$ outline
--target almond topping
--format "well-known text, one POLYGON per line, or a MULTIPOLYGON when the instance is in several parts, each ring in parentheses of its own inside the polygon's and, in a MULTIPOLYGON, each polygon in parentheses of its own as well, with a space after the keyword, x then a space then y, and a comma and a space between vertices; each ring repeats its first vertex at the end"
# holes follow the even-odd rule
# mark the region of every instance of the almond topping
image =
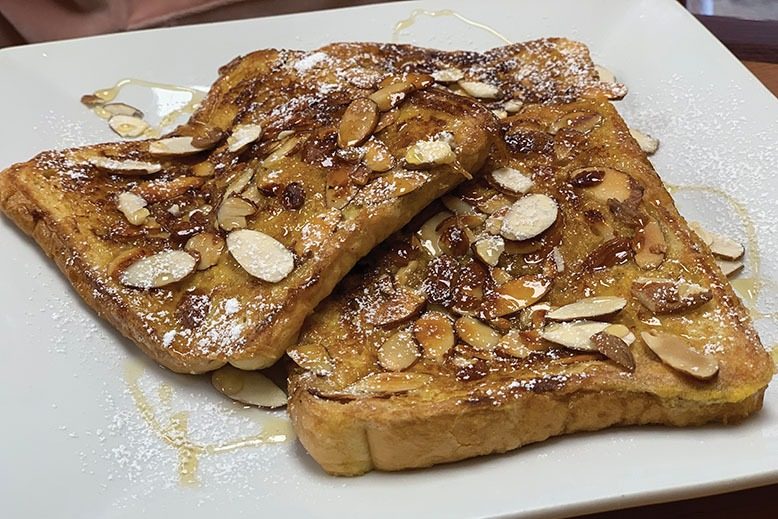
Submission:
POLYGON ((483 307, 484 315, 489 319, 511 315, 535 303, 545 295, 551 286, 551 280, 541 275, 527 275, 501 284, 495 291, 494 295, 486 299, 483 307))
POLYGON ((592 345, 595 350, 601 353, 614 362, 625 369, 630 372, 634 372, 635 368, 635 364, 634 357, 627 343, 621 337, 604 332, 595 333, 590 339, 592 345))
POLYGON ((533 187, 534 183, 530 177, 519 171, 513 168, 507 167, 502 167, 491 172, 491 177, 498 186, 514 194, 525 194, 533 187))
POLYGON ((414 318, 423 310, 426 303, 426 298, 421 294, 412 289, 403 286, 402 285, 389 294, 367 313, 366 320, 370 324, 375 326, 388 327, 396 326, 414 318))
POLYGON ((604 332, 618 337, 624 341, 627 345, 631 345, 636 339, 634 335, 625 325, 619 324, 613 324, 604 330, 604 332))
POLYGON ((342 148, 359 145, 369 138, 376 126, 378 121, 378 108, 375 102, 366 98, 358 98, 351 103, 344 113, 339 126, 338 133, 338 145, 342 148))
POLYGON ((417 233, 421 243, 421 245, 431 256, 439 256, 442 252, 439 241, 440 237, 437 229, 441 222, 453 215, 445 210, 433 216, 423 224, 417 233))
POLYGON ((385 112, 393 108, 403 101, 407 94, 415 89, 412 83, 404 81, 399 81, 390 84, 378 90, 369 96, 369 100, 372 101, 380 112, 385 112))
POLYGON ((497 86, 483 82, 477 81, 469 81, 459 80, 458 84, 467 94, 473 97, 483 99, 496 99, 500 97, 500 92, 497 86))
POLYGON ((582 299, 574 303, 563 306, 548 313, 546 317, 551 320, 558 321, 566 321, 608 315, 619 311, 626 306, 626 299, 615 296, 600 296, 598 297, 591 297, 582 299))
POLYGON ((716 259, 715 261, 726 277, 729 277, 742 269, 745 265, 740 261, 733 261, 720 259, 716 259))
POLYGON ((602 116, 596 112, 576 111, 565 114, 555 121, 549 128, 549 132, 554 134, 563 128, 568 128, 579 132, 585 134, 595 128, 602 120, 602 116))
POLYGON ((522 108, 524 104, 521 100, 516 99, 512 99, 505 102, 503 106, 504 110, 509 113, 514 113, 519 112, 522 108))
POLYGON ((479 259, 488 265, 493 266, 497 265, 501 256, 505 249, 505 244, 503 238, 499 236, 490 236, 477 240, 474 245, 473 248, 476 255, 479 259))
POLYGON ((258 124, 241 124, 234 127, 231 134, 227 139, 227 150, 233 154, 242 150, 247 146, 260 138, 262 134, 262 127, 258 124))
POLYGON ((117 208, 123 213, 130 224, 135 225, 142 225, 150 214, 150 211, 146 208, 147 202, 145 199, 131 192, 121 192, 117 198, 117 208))
POLYGON ((419 172, 403 170, 399 170, 381 177, 382 181, 389 186, 387 193, 389 196, 398 198, 411 193, 426 184, 428 178, 426 175, 419 172))
POLYGON ((499 354, 521 359, 529 357, 533 350, 528 348, 521 336, 521 331, 512 328, 507 334, 502 337, 496 346, 496 350, 499 354))
POLYGON ((425 314, 415 322, 413 332, 415 338, 422 347, 424 352, 424 356, 436 360, 440 361, 443 357, 455 344, 455 339, 454 330, 448 317, 443 312, 433 311, 425 314))
POLYGON ((140 136, 149 128, 149 124, 141 118, 130 115, 114 115, 108 120, 109 127, 117 134, 122 137, 134 138, 140 136))
POLYGON ((688 310, 701 306, 713 298, 710 290, 694 283, 689 283, 682 280, 638 278, 632 284, 632 293, 641 304, 656 314, 668 314, 688 310))
POLYGON ((610 323, 593 321, 581 320, 582 321, 563 322, 551 324, 545 327, 541 333, 541 337, 546 340, 572 349, 586 351, 597 351, 595 347, 590 340, 592 336, 603 331, 610 326, 610 323))
POLYGON ((218 210, 217 215, 217 220, 221 228, 227 231, 244 228, 247 224, 246 217, 254 214, 257 211, 253 204, 241 198, 235 197, 229 197, 223 201, 218 210))
POLYGON ((195 270, 196 259, 186 252, 179 250, 164 250, 153 255, 144 257, 132 264, 123 271, 120 276, 120 282, 126 286, 144 289, 148 289, 160 287, 181 281, 195 270))
POLYGON ((725 236, 715 233, 711 233, 713 236, 713 243, 709 246, 713 254, 722 258, 729 260, 736 260, 743 256, 745 250, 743 245, 725 236))
POLYGON ((234 400, 246 404, 266 408, 277 408, 287 405, 287 396, 285 392, 259 371, 244 371, 229 365, 225 365, 212 373, 211 379, 213 386, 222 393, 234 400))
POLYGON ((585 188, 587 193, 600 202, 607 203, 609 199, 615 199, 621 202, 637 198, 639 202, 642 191, 639 185, 627 174, 612 168, 604 167, 590 167, 579 169, 573 172, 571 178, 571 184, 575 187, 585 188))
POLYGON ((227 245, 228 249, 237 262, 251 275, 268 282, 279 282, 288 276, 294 268, 294 256, 285 246, 273 238, 259 231, 242 229, 231 232, 227 237, 227 245))
POLYGON ((166 181, 159 180, 142 183, 132 189, 133 193, 144 198, 147 202, 151 204, 176 198, 191 190, 198 188, 204 183, 204 179, 200 177, 178 176, 166 181))
POLYGON ((484 323, 470 316, 463 316, 458 319, 455 324, 455 330, 458 336, 465 342, 478 350, 490 351, 494 349, 501 337, 499 333, 484 323))
POLYGON ((646 332, 642 332, 641 337, 645 343, 664 363, 673 368, 701 380, 707 380, 718 374, 719 366, 715 358, 699 353, 684 339, 678 336, 653 330, 646 332))
POLYGON ((156 173, 162 170, 162 166, 159 164, 133 160, 118 160, 100 156, 87 158, 87 163, 115 174, 122 175, 144 175, 156 173))
POLYGON ((185 246, 185 250, 196 255, 199 259, 197 266, 197 270, 205 270, 215 265, 219 260, 224 249, 225 244, 223 239, 218 235, 207 232, 193 235, 187 242, 185 246))
POLYGON ((432 381, 433 377, 427 374, 408 372, 388 372, 384 373, 376 373, 369 375, 349 386, 342 392, 349 394, 356 396, 385 396, 417 390, 432 381))
POLYGON ((598 76, 599 81, 607 83, 616 83, 616 78, 613 72, 603 66, 599 65, 595 65, 595 70, 598 76))
POLYGON ((506 239, 520 241, 529 239, 539 235, 553 225, 558 215, 558 207, 556 201, 545 194, 530 194, 514 202, 504 217, 501 225, 500 232, 506 239))
POLYGON ((391 371, 401 371, 406 369, 412 365, 420 356, 419 348, 412 335, 409 331, 398 331, 388 338, 379 348, 377 354, 377 358, 380 365, 385 369, 391 371))
POLYGON ((664 260, 667 247, 663 233, 659 225, 655 222, 651 221, 644 227, 637 232, 634 249, 635 249, 635 261, 639 267, 645 270, 649 270, 657 268, 664 260))
POLYGON ((195 147, 203 149, 210 149, 216 146, 221 142, 225 135, 225 132, 218 128, 204 125, 199 125, 197 133, 193 136, 192 145, 195 147))
POLYGON ((629 131, 631 135, 639 145, 642 151, 648 155, 652 155, 658 150, 659 144, 659 140, 636 129, 630 128, 629 131))
POLYGON ((441 83, 451 83, 456 82, 464 78, 464 73, 460 69, 454 68, 444 69, 438 70, 432 73, 434 80, 441 83))
POLYGON ((272 151, 262 162, 262 167, 269 168, 275 166, 276 164, 295 151, 303 138, 299 136, 292 136, 281 142, 279 146, 272 151))
POLYGON ((455 162, 457 158, 448 142, 441 140, 420 140, 408 149, 404 158, 408 164, 416 166, 434 166, 444 164, 450 164, 455 162))
POLYGON ((188 155, 198 153, 203 150, 192 145, 193 137, 187 136, 176 136, 162 139, 150 142, 148 149, 149 153, 153 155, 165 156, 172 155, 188 155))
POLYGON ((384 144, 374 140, 367 143, 365 147, 364 163, 371 171, 378 172, 385 172, 391 169, 394 164, 394 158, 384 144))
POLYGON ((444 195, 441 200, 444 206, 449 210, 455 214, 460 215, 476 214, 475 208, 458 197, 450 195, 444 195))
POLYGON ((332 361, 327 351, 322 345, 313 343, 298 344, 286 351, 288 355, 298 366, 319 376, 325 376, 330 374, 334 368, 332 361))
POLYGON ((714 238, 713 234, 706 230, 702 226, 699 222, 690 222, 689 226, 708 247, 712 245, 714 238))
POLYGON ((121 115, 124 116, 129 116, 142 119, 144 115, 142 111, 130 105, 119 102, 103 104, 101 107, 104 111, 113 116, 121 115))

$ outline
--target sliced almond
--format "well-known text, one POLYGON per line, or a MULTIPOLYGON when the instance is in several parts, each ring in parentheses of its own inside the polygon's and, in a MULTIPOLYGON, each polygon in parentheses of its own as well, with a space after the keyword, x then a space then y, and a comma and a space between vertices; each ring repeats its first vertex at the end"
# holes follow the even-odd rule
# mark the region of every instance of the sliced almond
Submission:
POLYGON ((589 339, 594 349, 630 372, 635 371, 635 362, 634 357, 627 343, 621 338, 603 331, 595 334, 589 339))
POLYGON ((364 163, 371 171, 378 172, 385 172, 391 169, 394 165, 394 158, 384 144, 378 141, 372 140, 365 145, 364 163))
POLYGON ((120 275, 120 282, 126 286, 144 289, 150 289, 165 286, 182 280, 194 271, 196 263, 196 259, 186 252, 179 250, 164 250, 153 255, 144 257, 127 267, 120 275))
POLYGON ((457 84, 470 96, 481 99, 496 99, 500 97, 500 89, 495 85, 478 81, 470 81, 460 80, 457 84))
POLYGON ((551 285, 550 279, 540 275, 527 275, 501 284, 495 291, 493 295, 486 299, 483 306, 483 311, 487 319, 491 319, 511 315, 533 304, 542 298, 548 291, 551 285))
POLYGON ((507 101, 503 105, 503 107, 507 113, 515 113, 520 111, 524 105, 523 101, 516 99, 512 99, 507 101))
POLYGON ((377 124, 379 115, 376 103, 369 99, 365 98, 358 98, 349 105, 342 117, 339 125, 338 134, 338 145, 342 148, 353 146, 357 146, 361 144, 370 137, 377 124))
POLYGON ((626 299, 616 296, 601 296, 597 297, 589 297, 561 307, 548 313, 545 318, 556 321, 565 321, 609 315, 619 311, 626 306, 626 299))
POLYGON ((303 137, 296 135, 283 140, 278 147, 273 150, 261 163, 263 167, 268 168, 276 166, 280 161, 293 153, 297 149, 303 138, 303 137))
POLYGON ((631 177, 625 173, 612 168, 604 167, 588 167, 573 171, 571 175, 571 183, 574 187, 585 188, 587 193, 602 203, 607 203, 609 199, 615 199, 620 202, 624 202, 634 196, 633 192, 637 189, 631 177))
POLYGON ((102 104, 101 108, 106 112, 112 116, 122 115, 123 116, 129 116, 137 118, 143 118, 144 116, 142 111, 128 104, 120 102, 114 102, 110 103, 102 104))
POLYGON ((211 380, 214 387, 227 396, 236 401, 249 405, 253 405, 264 408, 278 408, 287 405, 287 396, 285 392, 259 371, 244 371, 229 365, 225 365, 212 373, 211 380))
POLYGON ((203 150, 192 145, 193 137, 187 136, 176 136, 149 142, 148 152, 153 155, 165 156, 184 155, 189 155, 201 152, 203 150))
POLYGON ((491 177, 498 186, 514 194, 526 194, 535 184, 529 176, 516 169, 508 167, 501 167, 491 172, 491 177))
POLYGON ((258 140, 261 136, 263 131, 261 125, 257 124, 239 124, 234 127, 231 134, 227 139, 227 150, 231 153, 235 153, 240 151, 250 144, 258 140))
POLYGON ((709 380, 718 373, 719 365, 716 359, 711 356, 700 353, 696 350, 684 339, 676 335, 652 330, 647 332, 642 332, 641 337, 647 346, 667 365, 700 380, 709 380))
POLYGON ((204 125, 198 125, 197 132, 193 137, 192 144, 195 147, 203 149, 210 149, 216 147, 224 138, 225 132, 218 128, 204 125))
POLYGON ((455 214, 460 215, 475 214, 477 211, 469 204, 460 198, 452 195, 444 195, 441 200, 444 206, 449 210, 455 214))
POLYGON ((321 344, 313 343, 307 343, 303 344, 298 344, 286 351, 288 355, 298 366, 319 376, 327 376, 333 371, 334 367, 333 363, 327 351, 321 344))
POLYGON ((745 265, 740 261, 733 261, 720 259, 716 259, 715 261, 726 277, 729 277, 742 269, 745 265))
POLYGON ((399 170, 386 175, 380 178, 388 187, 386 194, 395 198, 404 196, 411 193, 424 185, 429 180, 426 175, 419 172, 403 170, 399 170))
POLYGON ((476 255, 479 259, 488 265, 493 266, 497 265, 501 256, 505 249, 505 244, 502 237, 493 235, 478 240, 474 243, 473 248, 476 255))
POLYGON ((630 128, 629 131, 631 135, 639 145, 642 151, 648 155, 652 155, 658 150, 659 144, 659 140, 651 136, 636 129, 630 128))
POLYGON ((706 230, 702 226, 699 222, 691 222, 690 226, 700 238, 710 248, 712 253, 715 255, 728 260, 737 260, 744 254, 745 250, 742 244, 726 236, 706 230))
MULTIPOLYGON (((501 193, 497 193, 492 196, 482 200, 477 201, 475 204, 478 210, 489 215, 492 215, 503 209, 506 209, 512 205, 512 199, 501 193)), ((497 233, 500 232, 498 228, 497 233)))
POLYGON ((458 336, 465 342, 478 350, 490 351, 494 349, 500 340, 501 335, 489 326, 478 320, 470 316, 462 316, 456 322, 454 327, 458 336))
POLYGON ((385 78, 379 83, 378 87, 381 88, 399 83, 410 83, 414 89, 422 89, 427 87, 434 83, 434 78, 430 75, 421 73, 409 72, 405 72, 400 75, 392 75, 385 78))
POLYGON ((168 180, 158 180, 141 183, 132 189, 133 193, 144 198, 147 202, 151 204, 173 199, 183 195, 189 191, 200 187, 204 183, 204 179, 200 177, 186 176, 178 176, 168 180))
POLYGON ((503 219, 500 232, 507 239, 520 241, 529 239, 539 235, 553 225, 558 215, 558 206, 555 200, 545 194, 530 194, 516 201, 507 212, 503 219))
POLYGON ((250 183, 254 176, 254 170, 251 168, 245 168, 233 177, 227 186, 221 198, 226 199, 233 195, 242 193, 250 183))
POLYGON ((660 278, 653 279, 649 278, 638 278, 632 284, 631 292, 641 304, 656 314, 669 314, 689 310, 700 306, 713 299, 710 290, 699 285, 681 280, 675 280, 660 278))
POLYGON ((393 108, 403 101, 408 93, 415 89, 414 85, 410 82, 404 81, 398 81, 381 88, 369 96, 369 100, 372 101, 379 111, 385 112, 393 108))
POLYGON ((424 356, 438 361, 455 345, 455 340, 454 329, 448 317, 443 312, 433 311, 425 314, 414 323, 413 333, 416 340, 423 348, 424 356))
POLYGON ((550 133, 555 134, 563 128, 571 129, 579 132, 585 134, 589 132, 602 122, 603 118, 600 114, 588 111, 575 111, 563 115, 552 124, 549 129, 550 133))
POLYGON ((500 339, 495 348, 499 354, 521 359, 529 357, 532 354, 533 350, 527 347, 526 342, 522 339, 520 330, 512 329, 500 339))
POLYGON ((411 165, 420 167, 447 164, 451 164, 455 162, 457 158, 449 143, 441 140, 421 140, 408 148, 405 157, 406 162, 411 165))
POLYGON ((443 221, 452 216, 452 213, 443 210, 432 217, 423 224, 417 233, 422 246, 431 256, 439 256, 442 252, 439 241, 440 235, 437 230, 438 227, 443 221))
POLYGON ((415 290, 404 286, 399 286, 373 307, 366 309, 366 321, 372 325, 384 327, 393 327, 408 321, 417 316, 423 310, 426 303, 426 298, 415 290))
POLYGON ((185 246, 185 250, 196 255, 198 259, 197 270, 205 270, 215 265, 219 260, 224 249, 225 243, 221 237, 215 234, 207 232, 203 232, 192 236, 187 242, 185 246))
POLYGON ((617 81, 614 73, 605 67, 600 65, 595 65, 595 70, 598 76, 599 81, 607 83, 616 83, 617 81))
POLYGON ((651 221, 638 231, 635 238, 635 261, 639 267, 645 270, 649 270, 657 268, 664 260, 667 249, 665 238, 660 226, 655 221, 651 221))
POLYGON ((690 222, 689 226, 709 248, 713 244, 714 238, 713 234, 706 230, 702 226, 699 222, 690 222))
POLYGON ((584 320, 579 321, 562 322, 550 324, 544 328, 541 333, 541 337, 546 340, 572 349, 586 351, 598 351, 592 343, 590 339, 594 335, 603 331, 610 326, 610 323, 584 320))
POLYGON ((464 74, 461 69, 455 68, 448 68, 435 71, 431 74, 435 81, 442 83, 453 83, 459 81, 464 78, 464 74))
POLYGON ((87 158, 87 163, 115 174, 122 175, 146 175, 160 172, 163 167, 159 164, 133 160, 118 160, 100 156, 87 158))
POLYGON ((149 127, 148 123, 139 117, 128 115, 114 115, 108 121, 109 127, 117 134, 122 137, 126 137, 133 138, 141 136, 149 127))
POLYGON ((253 204, 241 198, 235 197, 229 197, 223 201, 218 210, 217 215, 217 220, 221 228, 228 231, 245 228, 247 224, 246 217, 254 214, 257 211, 253 204))
POLYGON ((419 348, 415 341, 411 332, 402 330, 390 336, 379 348, 377 354, 377 358, 380 365, 385 369, 389 371, 401 371, 406 369, 412 365, 420 356, 419 348))
POLYGON ((235 259, 250 275, 269 282, 279 282, 288 276, 294 269, 294 256, 285 246, 270 236, 258 231, 242 229, 231 232, 227 237, 227 248, 235 259))
POLYGON ((86 106, 92 108, 96 107, 101 106, 104 102, 103 98, 93 94, 86 94, 81 96, 80 102, 86 106))
POLYGON ((624 341, 627 345, 631 345, 636 339, 634 335, 625 325, 621 324, 613 324, 604 330, 604 332, 618 337, 624 341))
POLYGON ((212 177, 215 173, 215 168, 212 162, 207 161, 203 161, 192 166, 192 172, 194 176, 201 177, 212 177))
POLYGON ((377 373, 371 374, 348 386, 342 393, 358 396, 372 396, 381 397, 410 392, 419 389, 432 381, 433 377, 427 374, 408 372, 388 372, 384 373, 377 373))
POLYGON ((117 198, 117 208, 123 213, 130 224, 135 225, 142 225, 150 214, 150 211, 146 208, 147 202, 145 199, 131 192, 121 192, 117 198))

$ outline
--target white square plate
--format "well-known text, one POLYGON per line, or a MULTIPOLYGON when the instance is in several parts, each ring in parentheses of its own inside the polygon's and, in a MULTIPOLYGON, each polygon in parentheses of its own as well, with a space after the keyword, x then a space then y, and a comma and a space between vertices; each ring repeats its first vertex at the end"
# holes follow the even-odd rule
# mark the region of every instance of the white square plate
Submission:
MULTIPOLYGON (((431 469, 397 474, 375 473, 349 480, 325 476, 297 443, 236 447, 238 438, 255 436, 265 426, 283 435, 282 412, 270 423, 267 414, 233 405, 210 388, 207 379, 174 375, 155 366, 86 307, 40 250, 6 219, 0 217, 0 323, 2 351, 0 366, 0 499, 5 517, 169 517, 206 518, 244 514, 327 517, 356 514, 380 517, 563 515, 682 498, 778 481, 778 389, 769 389, 763 411, 740 426, 675 430, 657 427, 619 429, 552 440, 511 453, 431 469), (184 437, 202 447, 197 468, 175 444, 184 437), (179 468, 190 467, 194 483, 181 482, 179 468)), ((596 61, 610 67, 631 89, 618 108, 630 124, 661 138, 661 149, 651 160, 674 191, 683 214, 742 239, 748 246, 747 265, 736 284, 748 297, 766 347, 776 344, 776 292, 778 245, 775 232, 778 164, 778 101, 674 0, 487 1, 446 0, 395 4, 117 35, 0 50, 2 117, 0 167, 24 160, 43 150, 113 139, 105 124, 78 103, 79 96, 127 76, 205 88, 215 79, 217 67, 239 54, 263 47, 312 48, 336 40, 393 40, 393 26, 417 8, 448 9, 490 26, 516 41, 548 36, 566 36, 588 43, 596 61)), ((399 41, 444 48, 484 49, 502 43, 493 35, 450 16, 423 17, 399 35, 399 41)), ((127 90, 125 99, 153 114, 182 101, 161 91, 127 90)))

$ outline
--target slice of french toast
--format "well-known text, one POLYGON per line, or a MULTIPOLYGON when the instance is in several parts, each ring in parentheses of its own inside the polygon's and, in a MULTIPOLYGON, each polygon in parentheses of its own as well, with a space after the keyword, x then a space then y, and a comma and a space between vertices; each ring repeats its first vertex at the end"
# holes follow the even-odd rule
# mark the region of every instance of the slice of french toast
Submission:
POLYGON ((299 344, 290 350, 290 414, 300 441, 325 471, 339 475, 357 475, 373 469, 396 470, 425 466, 505 451, 557 435, 629 424, 697 425, 708 422, 736 422, 761 408, 764 391, 773 374, 773 365, 750 322, 749 316, 704 244, 680 216, 657 174, 609 101, 594 98, 564 104, 532 105, 503 121, 504 136, 489 159, 482 177, 462 185, 361 261, 303 327, 299 344))
POLYGON ((248 370, 271 365, 295 341, 304 319, 363 255, 410 220, 421 209, 480 169, 499 134, 494 109, 521 102, 566 99, 597 91, 619 95, 619 89, 600 85, 584 45, 554 38, 502 48, 484 54, 435 51, 400 45, 334 44, 312 52, 266 50, 257 52, 229 63, 192 119, 163 139, 104 144, 43 153, 0 174, 0 208, 52 257, 85 301, 158 362, 177 372, 200 373, 229 363, 248 370))

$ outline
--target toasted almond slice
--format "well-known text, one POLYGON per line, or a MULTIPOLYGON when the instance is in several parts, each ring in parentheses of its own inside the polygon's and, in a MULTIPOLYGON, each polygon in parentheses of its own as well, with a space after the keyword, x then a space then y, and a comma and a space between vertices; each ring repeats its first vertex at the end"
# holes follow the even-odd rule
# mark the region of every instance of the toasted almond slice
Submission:
POLYGON ((389 196, 398 198, 411 193, 424 185, 428 179, 426 175, 420 172, 404 170, 397 170, 380 178, 389 187, 386 192, 389 196))
POLYGON ((224 138, 225 134, 226 133, 219 128, 205 125, 199 125, 197 128, 197 133, 193 136, 192 145, 195 147, 203 149, 210 149, 216 147, 224 138))
POLYGON ((440 361, 443 357, 455 344, 455 339, 454 330, 450 320, 443 312, 436 311, 432 311, 425 314, 415 322, 413 332, 415 338, 423 348, 424 356, 435 360, 440 361))
POLYGON ((598 351, 623 368, 630 372, 634 372, 635 368, 635 362, 634 357, 627 343, 621 338, 603 331, 595 334, 590 338, 590 342, 595 350, 598 351))
POLYGON ((221 237, 215 234, 207 232, 203 232, 192 236, 187 242, 185 246, 185 250, 196 255, 198 258, 197 270, 205 270, 215 265, 219 260, 224 249, 225 243, 221 237))
POLYGON ((472 206, 460 198, 452 195, 445 195, 441 200, 444 206, 453 213, 459 215, 475 214, 478 212, 472 206))
POLYGON ((256 371, 243 371, 230 365, 226 365, 213 372, 211 379, 213 386, 218 390, 235 401, 264 408, 278 408, 287 405, 287 396, 282 389, 261 373, 256 371))
POLYGON ((159 164, 133 160, 118 160, 100 156, 87 158, 87 163, 115 174, 122 175, 146 175, 156 173, 162 170, 162 166, 159 164))
POLYGON ((103 105, 104 101, 103 98, 93 94, 86 94, 81 96, 80 102, 86 106, 92 108, 103 105))
POLYGON ((227 186, 223 195, 222 198, 226 200, 233 195, 242 193, 250 183, 254 176, 254 170, 251 168, 245 168, 233 178, 227 186))
POLYGON ((427 252, 433 256, 439 256, 442 252, 439 242, 440 236, 437 229, 441 222, 452 216, 452 213, 443 210, 432 217, 423 224, 417 233, 423 248, 427 250, 427 252))
POLYGON ((550 324, 544 328, 541 333, 541 337, 546 340, 572 349, 586 351, 597 351, 595 347, 590 340, 592 336, 603 331, 610 326, 610 323, 584 320, 579 321, 562 322, 550 324))
MULTIPOLYGON (((347 387, 343 390, 334 394, 335 398, 342 397, 350 398, 369 397, 386 397, 418 390, 432 381, 433 377, 429 374, 409 372, 385 372, 370 374, 347 387)), ((323 396, 328 397, 325 393, 323 396)))
POLYGON ((369 96, 369 98, 381 112, 385 112, 393 108, 403 101, 408 93, 416 89, 412 83, 405 81, 398 81, 381 88, 369 96))
POLYGON ((709 248, 713 244, 714 238, 713 234, 706 230, 702 226, 699 222, 690 222, 690 227, 709 248))
POLYGON ((645 343, 664 363, 673 368, 701 380, 709 380, 718 373, 719 367, 717 360, 711 356, 700 353, 691 346, 684 338, 671 334, 653 330, 641 333, 641 337, 645 343))
POLYGON ((122 137, 134 138, 140 136, 149 128, 149 124, 141 118, 129 115, 114 115, 108 120, 109 127, 117 134, 122 137))
POLYGON ((715 255, 728 260, 736 260, 743 256, 745 250, 742 244, 728 237, 716 233, 712 233, 714 238, 713 242, 710 246, 711 252, 715 255))
POLYGON ((587 111, 575 111, 563 115, 556 120, 549 128, 550 133, 555 134, 563 128, 568 128, 579 132, 585 134, 589 132, 602 122, 602 116, 598 113, 587 111))
POLYGON ((371 171, 378 172, 385 172, 391 169, 394 165, 394 158, 384 144, 379 141, 372 140, 365 145, 364 163, 371 171))
POLYGON ((174 137, 165 138, 149 142, 148 152, 153 155, 165 156, 184 155, 189 155, 201 152, 203 150, 192 145, 193 136, 178 136, 174 137))
POLYGON ((458 319, 455 324, 455 330, 458 336, 465 342, 471 346, 479 350, 489 351, 493 350, 500 340, 501 336, 498 332, 482 322, 470 316, 463 316, 458 319))
POLYGON ((607 83, 616 83, 617 81, 614 73, 605 67, 600 65, 595 64, 595 70, 598 76, 599 81, 607 83))
POLYGON ((142 111, 128 104, 119 102, 113 102, 111 103, 102 104, 101 108, 106 112, 112 116, 128 116, 141 119, 145 116, 142 111))
POLYGON ((742 269, 745 265, 740 261, 733 261, 720 259, 716 259, 715 261, 726 277, 729 277, 742 269))
POLYGON ((293 153, 298 147, 303 138, 297 134, 282 141, 277 148, 274 149, 261 163, 263 167, 268 168, 273 167, 283 159, 293 153))
POLYGON ((687 282, 683 280, 674 280, 662 278, 639 278, 632 282, 631 292, 641 304, 656 314, 669 314, 693 309, 713 299, 710 290, 697 284, 687 282))
POLYGON ((405 157, 406 162, 411 165, 422 167, 454 163, 457 159, 456 155, 448 142, 441 140, 420 140, 408 148, 405 157))
POLYGON ((622 202, 626 201, 632 196, 635 189, 634 182, 630 176, 622 172, 612 168, 604 167, 588 167, 573 171, 571 175, 571 183, 574 187, 585 188, 587 193, 599 201, 605 203, 612 198, 622 202))
POLYGON ((214 175, 215 171, 214 164, 207 160, 196 164, 192 168, 192 172, 194 176, 201 177, 210 177, 214 175))
POLYGON ((361 144, 370 137, 377 124, 379 115, 376 103, 369 99, 365 98, 359 98, 350 103, 343 115, 338 128, 338 145, 342 148, 353 146, 357 146, 361 144))
POLYGON ((501 256, 505 249, 505 244, 502 237, 493 235, 478 240, 474 243, 473 248, 476 255, 479 259, 488 265, 493 266, 497 265, 501 256))
POLYGON ((384 78, 378 85, 379 88, 382 88, 399 83, 410 83, 414 89, 422 89, 429 86, 435 82, 434 78, 430 75, 421 73, 405 72, 400 75, 391 75, 384 78))
POLYGON ((634 335, 625 325, 616 323, 618 324, 613 324, 604 330, 604 332, 609 334, 614 335, 622 339, 627 345, 631 345, 636 339, 634 335))
POLYGON ((182 280, 194 271, 197 259, 182 250, 164 250, 150 256, 143 257, 126 268, 120 275, 121 284, 135 288, 148 289, 165 286, 182 280))
POLYGON ((507 113, 515 113, 520 111, 524 105, 523 101, 516 99, 512 99, 507 101, 503 105, 503 107, 507 113))
POLYGON ((306 343, 304 344, 298 344, 286 351, 288 355, 298 366, 319 376, 326 376, 333 372, 334 366, 332 361, 327 351, 321 344, 315 343, 306 343))
POLYGON ((432 73, 434 80, 441 83, 453 83, 458 81, 464 78, 464 73, 460 69, 456 68, 449 68, 438 70, 432 73))
POLYGON ((365 309, 366 313, 366 321, 374 326, 391 327, 401 324, 410 320, 417 316, 423 310, 426 303, 426 297, 413 289, 404 286, 400 286, 374 307, 365 309))
POLYGON ((642 151, 648 155, 652 155, 658 150, 659 144, 659 140, 653 137, 634 128, 630 128, 629 131, 631 135, 639 145, 642 151))
POLYGON ((217 215, 217 220, 221 228, 228 231, 244 228, 247 224, 246 217, 255 213, 256 209, 249 201, 236 197, 229 197, 223 201, 218 210, 217 215))
POLYGON ((288 276, 294 268, 294 256, 284 245, 268 235, 258 231, 243 229, 231 232, 226 239, 228 249, 237 262, 251 275, 268 282, 279 282, 288 276))
POLYGON ((380 365, 385 369, 391 371, 403 371, 412 365, 420 356, 419 348, 410 331, 401 330, 390 336, 379 348, 377 354, 377 358, 380 365))
POLYGON ((539 235, 553 225, 558 215, 558 207, 555 200, 545 194, 530 194, 518 200, 513 204, 504 217, 501 225, 500 232, 506 239, 520 241, 529 239, 539 235))
POLYGON ((577 319, 583 319, 593 317, 597 317, 612 314, 621 310, 626 306, 626 299, 616 296, 600 296, 598 297, 591 297, 582 299, 574 303, 566 305, 548 313, 546 317, 551 320, 558 321, 567 321, 577 319))
POLYGON ((131 192, 121 192, 117 198, 117 207, 125 216, 130 224, 135 225, 142 225, 150 214, 150 211, 146 208, 147 202, 145 199, 131 192))
POLYGON ((494 349, 502 355, 506 355, 512 357, 521 359, 529 357, 534 351, 528 348, 521 336, 521 331, 513 329, 502 337, 494 349))
POLYGON ((491 172, 491 177, 498 186, 514 194, 525 194, 535 185, 531 178, 518 170, 510 167, 501 167, 491 172))
POLYGON ((667 247, 663 232, 660 227, 655 221, 651 221, 636 233, 635 248, 635 261, 640 268, 647 270, 656 269, 664 260, 667 249, 667 247))
POLYGON ((490 297, 484 302, 483 309, 485 316, 489 319, 511 315, 533 304, 542 298, 548 291, 551 285, 550 279, 540 275, 528 275, 502 283, 495 291, 494 295, 490 297))
POLYGON ((227 139, 227 150, 233 154, 242 150, 247 146, 260 138, 263 130, 260 124, 239 124, 234 127, 231 134, 227 139))
POLYGON ((500 91, 498 87, 492 84, 478 81, 471 81, 459 80, 457 84, 470 96, 481 99, 496 99, 500 97, 500 91))

